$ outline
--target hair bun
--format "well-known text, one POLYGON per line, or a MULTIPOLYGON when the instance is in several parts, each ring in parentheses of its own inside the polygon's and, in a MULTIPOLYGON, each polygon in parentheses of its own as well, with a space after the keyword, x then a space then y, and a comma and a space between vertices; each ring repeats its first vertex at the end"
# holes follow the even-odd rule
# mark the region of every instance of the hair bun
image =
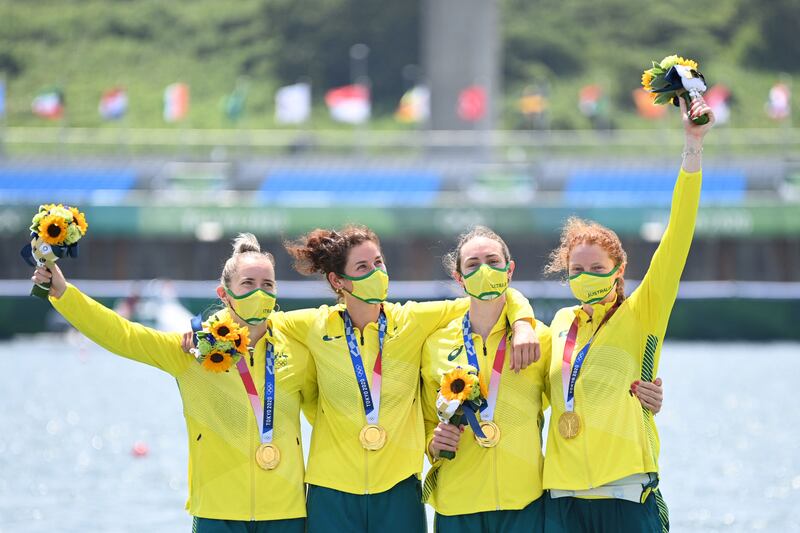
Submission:
POLYGON ((294 266, 295 270, 304 275, 319 273, 325 275, 331 272, 338 273, 344 272, 348 254, 350 249, 366 241, 371 241, 380 246, 378 238, 370 229, 364 226, 348 225, 338 231, 330 229, 317 228, 293 241, 285 241, 284 245, 287 251, 295 259, 294 266))
POLYGON ((261 247, 256 237, 251 233, 240 233, 233 241, 233 255, 249 252, 261 252, 261 247))

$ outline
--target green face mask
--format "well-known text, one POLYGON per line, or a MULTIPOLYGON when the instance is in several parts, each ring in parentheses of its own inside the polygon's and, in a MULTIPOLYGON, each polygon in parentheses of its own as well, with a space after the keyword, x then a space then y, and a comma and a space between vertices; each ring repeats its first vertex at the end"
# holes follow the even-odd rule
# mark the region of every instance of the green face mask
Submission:
POLYGON ((463 276, 465 292, 471 296, 479 300, 492 300, 504 294, 508 287, 509 282, 508 277, 510 262, 503 268, 496 268, 486 264, 481 264, 480 267, 470 273, 463 276))
POLYGON ((617 266, 607 274, 603 274, 588 272, 581 272, 568 278, 570 287, 574 296, 580 301, 585 304, 593 304, 601 301, 610 294, 616 285, 617 280, 614 276, 620 266, 617 266))
POLYGON ((353 296, 367 303, 373 304, 385 301, 388 294, 389 277, 384 269, 376 268, 364 276, 356 277, 339 274, 342 278, 352 281, 353 286, 353 290, 348 292, 353 296))
POLYGON ((277 298, 275 294, 269 293, 262 289, 256 289, 247 293, 238 296, 233 293, 227 288, 225 288, 226 293, 231 297, 230 305, 233 311, 242 319, 250 325, 255 325, 264 322, 275 307, 277 298))

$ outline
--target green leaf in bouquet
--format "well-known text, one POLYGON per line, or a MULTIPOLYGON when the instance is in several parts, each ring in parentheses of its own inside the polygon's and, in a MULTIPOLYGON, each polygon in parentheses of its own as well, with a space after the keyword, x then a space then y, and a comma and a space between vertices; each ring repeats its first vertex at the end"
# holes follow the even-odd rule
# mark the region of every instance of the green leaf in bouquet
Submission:
POLYGON ((233 342, 229 341, 221 341, 217 342, 216 347, 219 351, 226 352, 227 352, 234 348, 233 342))
POLYGON ((67 228, 67 235, 65 240, 65 244, 69 245, 74 244, 79 241, 82 235, 79 228, 76 224, 70 224, 67 228))
POLYGON ((655 80, 651 83, 651 87, 654 92, 660 91, 664 89, 669 86, 669 82, 668 84, 662 77, 659 81, 655 81, 655 80))
POLYGON ((663 105, 669 103, 675 95, 674 96, 674 92, 668 92, 664 93, 659 93, 654 100, 654 104, 659 105, 663 105))
POLYGON ((205 338, 200 338, 197 343, 197 347, 201 354, 204 355, 208 354, 213 348, 212 344, 205 338))

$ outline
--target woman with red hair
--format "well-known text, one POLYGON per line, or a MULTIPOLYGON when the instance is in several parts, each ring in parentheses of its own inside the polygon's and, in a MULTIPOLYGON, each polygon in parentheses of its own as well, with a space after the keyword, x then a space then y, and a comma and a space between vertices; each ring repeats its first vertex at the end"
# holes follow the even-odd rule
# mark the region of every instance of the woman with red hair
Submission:
POLYGON ((544 487, 550 491, 546 501, 545 526, 546 533, 597 531, 651 532, 668 530, 668 514, 658 489, 658 460, 660 444, 652 413, 631 394, 631 381, 651 381, 656 374, 662 343, 691 242, 700 198, 703 138, 715 121, 710 109, 700 97, 692 103, 689 117, 681 99, 685 136, 682 166, 674 190, 669 224, 643 281, 629 297, 624 296, 624 276, 628 258, 616 233, 594 222, 571 218, 563 229, 560 245, 553 251, 546 273, 564 273, 579 304, 559 310, 551 323, 552 345, 549 385, 552 410, 544 469, 544 487), (710 122, 698 126, 688 119, 708 114, 710 122))

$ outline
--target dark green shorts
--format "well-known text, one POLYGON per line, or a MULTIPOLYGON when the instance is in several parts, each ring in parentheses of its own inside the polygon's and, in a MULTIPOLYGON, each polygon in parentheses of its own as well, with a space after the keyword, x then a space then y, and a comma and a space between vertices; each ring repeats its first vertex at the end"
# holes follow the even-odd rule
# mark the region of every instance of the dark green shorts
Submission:
POLYGON ((661 494, 655 489, 647 498, 643 504, 617 499, 584 499, 571 497, 551 498, 548 493, 545 497, 545 533, 616 533, 620 532, 633 533, 661 533, 669 530, 669 524, 666 515, 666 506, 657 502, 661 494))
POLYGON ((421 502, 421 487, 419 479, 415 476, 411 476, 385 492, 366 495, 356 495, 321 486, 309 485, 307 500, 308 521, 307 526, 307 533, 347 532, 380 533, 426 533, 426 520, 424 506, 421 502))
POLYGON ((447 516, 436 513, 434 524, 434 533, 538 533, 544 530, 545 499, 547 494, 528 504, 525 508, 518 510, 508 510, 490 511, 468 514, 447 516))
POLYGON ((277 520, 259 521, 249 521, 223 520, 193 517, 192 533, 304 533, 306 519, 304 518, 277 520))

